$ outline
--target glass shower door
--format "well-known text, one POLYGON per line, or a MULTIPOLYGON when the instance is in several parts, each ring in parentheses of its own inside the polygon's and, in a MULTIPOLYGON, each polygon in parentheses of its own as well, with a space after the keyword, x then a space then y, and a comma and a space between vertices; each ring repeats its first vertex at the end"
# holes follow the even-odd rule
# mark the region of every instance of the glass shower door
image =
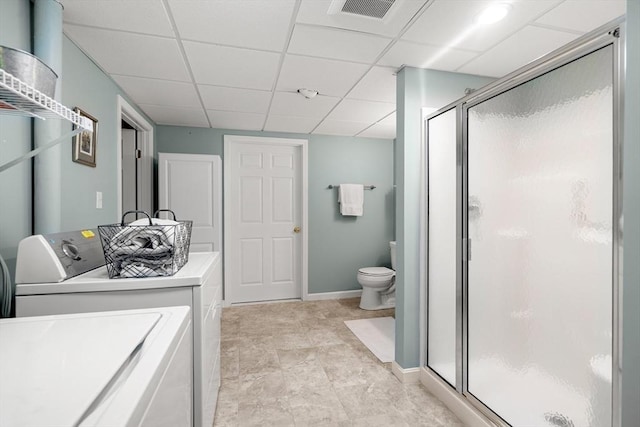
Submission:
POLYGON ((613 47, 609 45, 490 98, 468 107, 466 111, 468 146, 467 222, 470 245, 470 260, 467 266, 467 364, 466 391, 512 426, 551 427, 602 427, 611 425, 612 379, 613 240, 613 47))
POLYGON ((427 365, 454 388, 457 384, 457 304, 458 300, 457 289, 457 234, 458 190, 457 167, 457 112, 454 108, 427 120, 428 209, 427 304, 427 365))

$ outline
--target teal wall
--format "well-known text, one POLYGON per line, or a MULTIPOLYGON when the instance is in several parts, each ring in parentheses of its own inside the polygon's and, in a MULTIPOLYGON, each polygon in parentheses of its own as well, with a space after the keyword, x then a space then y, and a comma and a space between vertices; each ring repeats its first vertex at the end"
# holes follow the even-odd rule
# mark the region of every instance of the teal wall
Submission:
MULTIPOLYGON (((61 210, 61 230, 72 230, 84 228, 94 228, 98 225, 119 222, 117 206, 117 179, 118 175, 117 164, 117 146, 120 140, 120 125, 117 121, 117 95, 123 96, 131 106, 136 106, 114 82, 111 78, 106 75, 76 46, 65 36, 63 42, 63 60, 64 68, 62 98, 62 103, 69 108, 79 107, 98 120, 98 132, 96 150, 96 168, 90 167, 72 161, 72 144, 63 143, 61 161, 61 184, 63 191, 61 210), (103 209, 96 209, 96 191, 103 192, 103 209)), ((71 131, 71 124, 64 122, 62 133, 71 131)), ((144 117, 151 123, 151 119, 144 117)))
MULTIPOLYGON (((12 277, 15 271, 15 260, 18 244, 21 239, 31 234, 32 226, 31 209, 31 190, 32 182, 30 161, 26 161, 0 173, 0 254, 7 263, 12 277)), ((2 0, 0 7, 0 45, 11 47, 31 52, 30 17, 30 2, 22 0, 2 0)), ((32 138, 31 129, 32 119, 18 116, 0 115, 0 165, 28 153, 31 149, 32 138)), ((0 296, 3 291, 0 286, 0 296)))
POLYGON ((287 138, 308 139, 309 176, 309 294, 362 289, 356 281, 357 270, 364 266, 390 265, 388 241, 393 240, 394 195, 393 186, 393 140, 332 136, 194 128, 167 126, 157 126, 157 151, 199 154, 215 154, 223 156, 223 136, 227 134, 287 138), (365 192, 365 214, 361 217, 343 217, 338 213, 337 190, 327 189, 328 184, 359 183, 376 186, 375 190, 365 192))
POLYGON ((623 298, 622 393, 622 427, 640 427, 640 262, 640 189, 640 0, 627 1, 626 67, 625 98, 624 160, 623 183, 624 246, 623 263, 624 276, 622 293, 623 298))
POLYGON ((396 362, 403 368, 419 367, 420 358, 420 268, 421 260, 419 255, 420 235, 420 218, 421 122, 421 107, 429 107, 438 109, 464 96, 466 88, 478 89, 495 80, 490 78, 463 74, 406 67, 399 72, 397 79, 397 135, 395 151, 397 193, 396 208, 396 229, 398 265, 396 281, 398 285, 396 296, 396 339, 395 352, 396 362))

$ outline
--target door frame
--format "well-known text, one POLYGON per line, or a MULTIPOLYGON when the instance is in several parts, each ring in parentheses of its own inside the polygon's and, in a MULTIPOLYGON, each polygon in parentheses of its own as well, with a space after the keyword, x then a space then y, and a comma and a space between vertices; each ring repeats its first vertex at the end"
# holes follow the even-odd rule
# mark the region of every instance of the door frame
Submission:
MULTIPOLYGON (((263 145, 285 145, 297 147, 301 150, 301 168, 300 173, 302 194, 301 195, 301 240, 300 244, 301 250, 301 263, 300 267, 301 277, 301 297, 303 301, 308 300, 308 140, 304 139, 265 137, 234 135, 224 135, 223 176, 223 196, 224 212, 223 223, 231 214, 229 205, 227 202, 230 191, 230 183, 229 174, 231 161, 227 155, 232 145, 237 143, 263 145)), ((224 292, 225 298, 224 305, 229 307, 232 303, 226 300, 228 293, 228 275, 230 270, 229 259, 226 255, 224 258, 224 292)), ((223 240, 224 254, 229 254, 229 240, 226 235, 226 228, 223 224, 223 240)))
MULTIPOLYGON (((117 125, 117 130, 116 134, 120 135, 122 119, 130 124, 137 132, 137 144, 142 153, 139 163, 137 190, 137 194, 139 209, 146 206, 149 210, 153 210, 153 189, 154 181, 153 177, 154 141, 154 129, 152 124, 120 95, 117 95, 116 121, 117 125)), ((122 215, 122 187, 123 183, 121 174, 122 164, 121 158, 122 154, 122 144, 120 140, 116 145, 117 191, 117 214, 120 219, 122 215)))

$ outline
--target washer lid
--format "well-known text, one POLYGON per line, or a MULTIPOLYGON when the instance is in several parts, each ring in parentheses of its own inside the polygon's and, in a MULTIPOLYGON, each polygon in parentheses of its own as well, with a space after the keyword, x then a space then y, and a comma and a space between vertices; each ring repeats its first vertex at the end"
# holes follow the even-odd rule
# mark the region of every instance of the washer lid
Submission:
POLYGON ((372 276, 376 276, 385 277, 391 276, 395 274, 395 271, 391 269, 384 267, 367 267, 359 269, 359 273, 363 275, 372 276))
POLYGON ((91 313, 80 316, 46 316, 10 319, 0 321, 0 334, 4 343, 0 357, 0 407, 0 425, 13 426, 21 425, 25 426, 46 425, 67 426, 78 425, 86 411, 112 380, 158 321, 162 315, 158 313, 126 315, 121 312, 108 313, 91 313))

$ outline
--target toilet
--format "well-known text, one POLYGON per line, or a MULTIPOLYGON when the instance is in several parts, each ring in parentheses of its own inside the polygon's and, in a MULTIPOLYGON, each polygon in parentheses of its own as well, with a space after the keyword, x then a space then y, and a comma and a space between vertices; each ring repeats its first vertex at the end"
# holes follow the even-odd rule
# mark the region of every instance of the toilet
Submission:
POLYGON ((395 307, 395 272, 396 264, 396 241, 390 241, 390 248, 392 269, 384 267, 364 267, 359 269, 357 276, 357 281, 363 287, 360 304, 360 308, 366 310, 376 310, 387 309, 395 307))

